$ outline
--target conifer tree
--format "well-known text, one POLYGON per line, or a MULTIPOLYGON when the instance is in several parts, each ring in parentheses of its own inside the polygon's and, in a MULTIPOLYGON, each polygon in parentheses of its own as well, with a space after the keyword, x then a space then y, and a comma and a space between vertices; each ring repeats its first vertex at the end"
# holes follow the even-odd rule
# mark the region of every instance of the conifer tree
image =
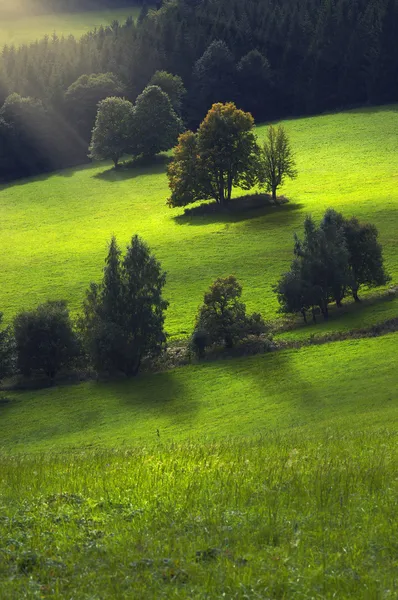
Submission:
POLYGON ((137 374, 143 358, 160 352, 164 346, 166 339, 163 329, 164 321, 164 313, 169 304, 161 297, 166 277, 157 260, 152 256, 148 247, 138 236, 134 236, 123 259, 115 238, 111 239, 104 269, 104 277, 100 284, 90 284, 83 306, 83 313, 79 323, 89 356, 94 366, 98 371, 112 373, 121 372, 129 376, 137 374))

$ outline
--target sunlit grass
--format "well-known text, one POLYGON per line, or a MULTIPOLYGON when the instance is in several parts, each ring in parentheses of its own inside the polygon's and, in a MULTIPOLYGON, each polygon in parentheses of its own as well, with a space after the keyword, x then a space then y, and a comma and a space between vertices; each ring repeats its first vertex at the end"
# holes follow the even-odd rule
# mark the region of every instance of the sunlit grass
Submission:
POLYGON ((6 44, 11 45, 11 44, 18 45, 30 43, 42 38, 47 35, 51 37, 54 33, 59 37, 72 35, 77 38, 94 29, 101 25, 105 26, 111 24, 116 19, 123 24, 128 16, 137 17, 139 10, 133 3, 130 8, 103 10, 69 13, 48 14, 33 16, 26 16, 23 14, 17 17, 9 18, 0 18, 0 47, 6 44))
MULTIPOLYGON (((305 215, 310 213, 319 219, 328 206, 378 226, 385 253, 387 268, 396 283, 398 279, 397 186, 398 113, 395 106, 285 121, 297 158, 299 177, 287 183, 282 192, 291 200, 288 205, 226 216, 184 217, 181 210, 170 210, 165 203, 169 193, 163 163, 151 167, 115 172, 107 165, 89 166, 0 187, 1 225, 3 256, 0 296, 0 307, 9 321, 19 309, 31 307, 49 298, 66 298, 75 314, 79 310, 88 282, 100 278, 108 240, 115 234, 123 248, 134 233, 139 233, 150 245, 168 273, 166 295, 170 302, 166 326, 172 336, 183 336, 191 331, 195 314, 205 291, 214 278, 232 273, 242 282, 247 309, 260 311, 267 318, 276 318, 278 306, 272 286, 289 266, 292 256, 293 232, 301 232, 305 215)), ((395 302, 383 305, 384 317, 396 316, 397 307, 395 302)), ((357 313, 371 321, 374 307, 368 307, 357 313)), ((264 135, 265 127, 258 127, 259 137, 264 135)))
POLYGON ((359 412, 350 423, 314 432, 311 426, 244 440, 164 444, 127 451, 112 450, 19 457, 0 456, 0 581, 2 598, 80 598, 175 598, 302 599, 351 598, 357 600, 397 597, 397 526, 396 511, 398 454, 397 431, 391 426, 369 428, 359 412))
POLYGON ((143 375, 137 379, 103 383, 92 382, 31 392, 5 393, 8 401, 0 403, 0 446, 9 451, 22 452, 80 447, 129 447, 143 444, 147 446, 159 442, 179 442, 187 440, 217 439, 234 436, 266 435, 308 425, 312 431, 322 431, 327 427, 339 429, 348 422, 354 427, 358 418, 362 428, 366 425, 390 426, 397 418, 398 373, 394 366, 398 333, 377 338, 346 341, 246 358, 193 365, 154 375, 143 375))
POLYGON ((397 370, 392 368, 398 333, 378 338, 342 342, 246 359, 207 364, 107 385, 95 383, 8 396, 0 405, 0 580, 2 598, 158 598, 281 598, 350 598, 355 599, 396 598, 398 588, 396 511, 398 454, 397 433, 397 370))

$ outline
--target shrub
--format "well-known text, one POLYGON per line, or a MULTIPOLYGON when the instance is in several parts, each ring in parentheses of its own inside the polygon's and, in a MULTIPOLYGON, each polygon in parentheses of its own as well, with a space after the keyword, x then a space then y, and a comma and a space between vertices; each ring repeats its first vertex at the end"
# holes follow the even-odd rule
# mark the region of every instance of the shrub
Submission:
POLYGON ((255 313, 250 316, 246 316, 246 306, 239 300, 243 289, 234 276, 216 279, 204 297, 204 301, 196 320, 195 331, 202 332, 200 341, 203 350, 203 332, 207 332, 209 343, 214 344, 223 344, 227 348, 232 348, 237 341, 251 335, 259 335, 266 331, 266 326, 261 316, 255 313))
POLYGON ((25 376, 30 376, 33 372, 43 373, 52 380, 60 369, 70 367, 79 354, 79 344, 77 335, 73 329, 66 301, 48 301, 31 311, 22 312, 14 318, 14 331, 18 369, 25 376))

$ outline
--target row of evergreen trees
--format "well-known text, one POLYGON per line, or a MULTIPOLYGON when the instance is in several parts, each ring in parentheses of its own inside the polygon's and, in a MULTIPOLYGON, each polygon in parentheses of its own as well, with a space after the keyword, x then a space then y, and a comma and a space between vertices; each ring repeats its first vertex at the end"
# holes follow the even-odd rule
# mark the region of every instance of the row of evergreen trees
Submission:
MULTIPOLYGON (((138 236, 134 236, 123 257, 114 237, 110 241, 102 282, 89 285, 78 322, 73 325, 65 301, 48 302, 31 311, 23 311, 14 318, 13 326, 0 330, 0 379, 17 371, 26 377, 43 372, 51 381, 60 370, 75 367, 93 367, 98 373, 136 375, 144 359, 157 356, 165 349, 166 337, 164 330, 165 312, 169 304, 163 297, 166 274, 147 246, 138 236)), ((360 223, 354 218, 348 219, 329 208, 318 227, 310 217, 305 220, 303 241, 295 236, 294 257, 290 272, 284 274, 274 289, 278 296, 281 312, 288 314, 301 313, 306 321, 307 311, 311 310, 315 321, 318 309, 328 319, 328 305, 333 302, 340 307, 344 297, 350 293, 357 303, 360 286, 369 288, 386 284, 390 279, 384 268, 382 250, 374 225, 360 223)), ((242 339, 267 333, 268 327, 260 314, 247 315, 245 305, 241 302, 242 288, 234 276, 217 279, 206 293, 196 319, 191 344, 197 355, 203 357, 208 346, 219 345, 231 348, 242 339)))
MULTIPOLYGON (((181 77, 188 92, 183 102, 182 113, 187 125, 194 127, 214 102, 235 101, 259 120, 266 120, 287 115, 318 112, 347 106, 396 101, 398 97, 398 56, 396 50, 396 40, 398 36, 398 0, 304 0, 298 3, 294 0, 216 0, 167 0, 157 12, 144 7, 136 24, 131 18, 123 25, 116 23, 86 35, 79 41, 71 37, 60 39, 54 36, 22 48, 6 47, 2 50, 0 62, 0 106, 12 92, 39 99, 52 119, 55 136, 61 122, 71 146, 75 144, 81 154, 79 125, 68 100, 68 90, 80 76, 102 73, 113 73, 123 88, 123 95, 133 102, 149 82, 156 70, 165 70, 181 77)), ((0 157, 0 176, 12 167, 0 157)), ((7 131, 3 125, 0 129, 0 148, 7 131)), ((76 154, 75 148, 69 152, 69 162, 76 154)))

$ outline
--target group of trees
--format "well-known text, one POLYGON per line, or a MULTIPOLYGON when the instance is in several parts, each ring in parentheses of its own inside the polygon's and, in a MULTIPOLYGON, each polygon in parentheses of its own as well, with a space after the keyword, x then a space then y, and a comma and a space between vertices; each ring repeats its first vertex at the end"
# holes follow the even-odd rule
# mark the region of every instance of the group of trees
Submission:
POLYGON ((29 311, 23 311, 15 317, 12 325, 0 330, 0 379, 17 372, 26 377, 36 374, 44 374, 52 381, 58 372, 76 366, 90 366, 101 373, 135 375, 139 370, 143 357, 154 356, 163 350, 166 338, 163 328, 165 311, 168 305, 162 295, 166 277, 159 263, 152 255, 148 247, 138 236, 134 236, 123 258, 115 238, 111 239, 101 284, 91 283, 87 291, 80 317, 73 323, 65 301, 48 301, 29 311))
MULTIPOLYGON (((213 103, 233 101, 262 121, 294 114, 311 113, 355 105, 396 101, 398 94, 396 35, 398 28, 398 0, 338 0, 322 2, 287 0, 282 3, 272 0, 174 0, 155 4, 159 10, 150 10, 151 3, 144 6, 137 22, 129 18, 123 26, 117 22, 86 35, 80 40, 53 36, 27 46, 2 48, 0 60, 0 107, 11 92, 40 100, 51 125, 53 142, 46 154, 45 168, 52 168, 51 157, 54 145, 63 146, 65 135, 68 141, 58 162, 64 165, 83 160, 86 153, 81 152, 81 133, 87 136, 93 125, 80 130, 78 105, 71 107, 72 86, 81 77, 111 73, 119 82, 125 98, 133 103, 157 71, 166 71, 181 77, 187 90, 180 107, 183 118, 189 127, 195 127, 213 103)), ((9 157, 0 156, 0 177, 26 173, 23 164, 13 165, 9 157)), ((0 128, 0 149, 10 132, 4 124, 0 128)), ((40 128, 33 133, 41 144, 40 128)), ((25 141, 21 139, 18 147, 22 153, 25 141)), ((34 161, 35 152, 25 154, 34 161)), ((119 96, 118 90, 106 95, 119 96)), ((74 0, 64 0, 76 6, 74 0)))
POLYGON ((168 150, 176 143, 179 134, 183 128, 182 122, 173 108, 169 97, 158 85, 149 85, 137 99, 135 105, 123 98, 110 97, 100 102, 89 148, 91 157, 98 160, 112 159, 116 168, 121 157, 125 154, 136 156, 140 155, 150 159, 160 152, 168 150))
MULTIPOLYGON (((144 358, 156 357, 165 349, 166 339, 164 324, 168 303, 163 296, 166 274, 144 241, 134 235, 123 257, 115 237, 111 238, 101 283, 91 283, 86 293, 80 317, 73 324, 65 301, 49 301, 30 311, 23 311, 15 317, 12 326, 0 328, 0 379, 19 372, 26 377, 39 373, 44 374, 52 381, 60 370, 75 367, 93 367, 98 373, 136 375, 144 358)), ((332 209, 328 209, 319 226, 309 217, 305 220, 303 240, 295 236, 294 258, 290 271, 284 274, 274 289, 278 297, 282 313, 300 313, 307 322, 307 312, 311 311, 315 322, 317 310, 328 318, 328 306, 333 301, 339 307, 347 294, 351 294, 355 301, 359 302, 358 292, 362 285, 369 288, 386 284, 390 279, 384 268, 382 252, 376 228, 370 224, 362 224, 355 217, 347 219, 332 209)), ((191 345, 197 356, 203 357, 208 347, 216 345, 230 349, 240 340, 267 333, 268 327, 259 313, 248 315, 241 299, 242 287, 233 275, 216 279, 205 294, 195 321, 191 345)))
POLYGON ((213 199, 222 206, 230 202, 233 187, 248 190, 257 185, 272 193, 272 197, 275 202, 278 187, 284 182, 286 177, 296 177, 295 163, 287 134, 283 126, 270 126, 267 131, 266 139, 261 149, 254 131, 254 120, 251 114, 237 109, 234 103, 217 103, 212 106, 196 133, 188 131, 181 135, 168 169, 169 186, 172 192, 168 202, 171 207, 184 206, 197 201, 213 199))
POLYGON ((102 73, 80 76, 66 91, 63 101, 63 110, 65 118, 44 105, 42 101, 31 97, 23 97, 15 93, 8 96, 0 110, 0 179, 34 174, 84 162, 89 152, 91 157, 99 159, 113 159, 116 166, 120 157, 125 153, 151 156, 163 150, 168 150, 176 143, 178 135, 184 128, 180 116, 182 99, 185 91, 181 78, 159 70, 153 76, 149 84, 137 98, 134 105, 124 98, 126 91, 121 81, 111 73, 102 73))
POLYGON ((368 288, 385 285, 390 279, 384 268, 381 244, 378 241, 378 233, 376 227, 370 224, 362 224, 355 218, 347 219, 333 209, 328 209, 318 227, 311 217, 307 217, 304 224, 304 236, 301 241, 295 234, 294 258, 289 272, 285 273, 275 288, 283 313, 301 313, 306 322, 306 312, 311 310, 314 322, 316 318, 316 312, 320 311, 326 320, 328 317, 328 305, 333 302, 340 307, 347 294, 351 294, 356 303, 360 301, 358 295, 361 285, 368 288))

